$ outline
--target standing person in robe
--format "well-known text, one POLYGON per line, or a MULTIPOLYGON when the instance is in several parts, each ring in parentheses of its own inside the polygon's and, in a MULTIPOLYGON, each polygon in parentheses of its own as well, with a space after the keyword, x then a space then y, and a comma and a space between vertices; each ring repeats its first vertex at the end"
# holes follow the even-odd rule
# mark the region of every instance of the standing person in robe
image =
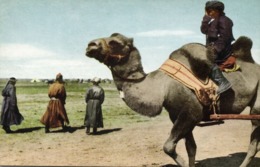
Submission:
POLYGON ((67 126, 64 123, 69 124, 69 120, 67 115, 65 107, 66 102, 66 92, 65 88, 62 73, 61 75, 60 73, 56 75, 56 79, 54 83, 50 85, 48 93, 50 100, 48 104, 47 109, 40 121, 45 125, 45 132, 47 133, 51 132, 49 130, 49 128, 53 128, 62 127, 65 132, 67 130, 67 126))
POLYGON ((17 80, 13 77, 11 77, 8 81, 5 87, 2 91, 3 101, 2 103, 1 116, 0 124, 3 125, 3 129, 4 129, 6 133, 12 133, 12 131, 10 128, 11 125, 20 125, 21 123, 24 119, 22 115, 20 113, 17 104, 16 89, 15 85, 17 80))
POLYGON ((97 128, 103 128, 103 124, 102 107, 102 103, 104 102, 105 94, 103 89, 99 84, 101 81, 101 79, 96 77, 92 80, 93 86, 88 89, 86 93, 85 100, 86 104, 87 102, 86 110, 86 114, 84 124, 85 122, 86 128, 86 132, 89 136, 90 132, 90 129, 92 126, 93 130, 94 135, 97 131, 97 128))

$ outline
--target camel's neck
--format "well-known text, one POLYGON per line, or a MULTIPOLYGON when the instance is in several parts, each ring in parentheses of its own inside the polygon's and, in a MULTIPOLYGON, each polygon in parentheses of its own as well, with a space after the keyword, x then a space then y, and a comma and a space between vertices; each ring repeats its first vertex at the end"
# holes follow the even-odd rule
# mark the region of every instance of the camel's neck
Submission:
POLYGON ((115 66, 110 68, 111 71, 115 82, 118 90, 122 90, 122 87, 123 83, 128 82, 132 82, 134 83, 139 82, 145 79, 146 75, 143 69, 140 56, 138 50, 134 49, 129 55, 127 62, 128 63, 117 65, 115 66))
POLYGON ((164 96, 158 96, 161 90, 154 84, 156 79, 149 74, 148 76, 144 73, 142 65, 140 56, 137 50, 130 53, 130 55, 128 60, 126 64, 116 66, 111 69, 113 75, 114 81, 116 85, 118 90, 122 93, 124 97, 122 97, 126 104, 133 110, 141 114, 149 116, 153 116, 157 115, 161 112, 162 108, 163 99, 155 99, 164 96), (151 97, 156 98, 151 101, 151 97), (153 83, 154 87, 150 85, 153 83))

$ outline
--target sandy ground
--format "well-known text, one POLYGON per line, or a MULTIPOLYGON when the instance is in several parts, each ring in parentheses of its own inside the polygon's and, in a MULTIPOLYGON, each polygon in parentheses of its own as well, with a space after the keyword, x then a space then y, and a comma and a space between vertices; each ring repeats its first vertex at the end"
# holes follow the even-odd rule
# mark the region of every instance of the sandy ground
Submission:
MULTIPOLYGON (((36 141, 32 136, 27 138, 23 141, 19 141, 10 143, 6 141, 1 141, 0 162, 1 165, 10 165, 37 166, 41 165, 48 166, 165 166, 176 166, 175 162, 163 152, 162 148, 164 143, 168 137, 172 124, 167 116, 159 116, 146 122, 142 122, 123 127, 107 127, 100 129, 97 135, 86 135, 84 127, 72 127, 71 132, 61 132, 57 131, 53 133, 45 134, 43 128, 37 129, 37 133, 42 133, 42 137, 36 141)), ((197 145, 196 167, 234 167, 239 166, 243 159, 248 148, 249 138, 251 129, 251 125, 250 121, 231 121, 225 121, 225 124, 203 127, 195 127, 194 134, 197 145)), ((187 159, 186 153, 183 139, 179 144, 177 148, 178 153, 187 159)), ((260 152, 252 162, 251 167, 260 167, 260 152)), ((5 135, 14 135, 12 134, 2 134, 5 135)), ((27 134, 18 134, 22 136, 27 134)))

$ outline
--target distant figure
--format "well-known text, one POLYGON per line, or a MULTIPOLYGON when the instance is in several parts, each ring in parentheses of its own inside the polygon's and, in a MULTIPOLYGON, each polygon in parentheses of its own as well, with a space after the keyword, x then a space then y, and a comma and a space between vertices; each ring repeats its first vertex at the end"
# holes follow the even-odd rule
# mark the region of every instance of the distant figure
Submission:
POLYGON ((219 1, 213 0, 214 1, 210 1, 206 2, 205 7, 205 14, 202 21, 201 26, 201 32, 206 35, 206 45, 215 55, 215 65, 213 65, 211 72, 211 78, 219 87, 217 91, 218 94, 224 92, 230 88, 231 88, 231 85, 229 81, 223 76, 222 72, 218 66, 218 65, 222 68, 223 68, 225 60, 226 60, 230 57, 231 53, 231 43, 234 39, 232 31, 233 24, 232 20, 225 15, 224 10, 224 5, 223 3, 219 1))
POLYGON ((93 127, 93 131, 94 135, 97 131, 97 128, 103 128, 103 121, 102 110, 102 106, 101 106, 104 100, 105 96, 103 88, 99 86, 99 84, 101 81, 101 79, 96 77, 92 80, 93 86, 88 89, 86 93, 85 100, 87 104, 86 109, 85 123, 86 127, 86 133, 89 134, 90 134, 90 127, 93 127))
POLYGON ((16 89, 15 85, 17 80, 13 77, 11 77, 8 81, 5 87, 2 91, 2 96, 4 97, 3 99, 1 113, 1 117, 0 124, 3 125, 3 129, 4 129, 6 133, 12 133, 10 126, 16 124, 14 125, 19 125, 24 119, 22 115, 20 113, 17 104, 16 89))
POLYGON ((57 74, 56 79, 54 83, 50 85, 48 93, 48 95, 50 99, 47 109, 40 121, 45 125, 45 132, 47 133, 51 132, 49 130, 49 128, 53 128, 62 127, 64 131, 68 129, 67 128, 65 124, 69 124, 69 120, 65 109, 66 99, 66 91, 64 85, 63 77, 61 73, 57 74))

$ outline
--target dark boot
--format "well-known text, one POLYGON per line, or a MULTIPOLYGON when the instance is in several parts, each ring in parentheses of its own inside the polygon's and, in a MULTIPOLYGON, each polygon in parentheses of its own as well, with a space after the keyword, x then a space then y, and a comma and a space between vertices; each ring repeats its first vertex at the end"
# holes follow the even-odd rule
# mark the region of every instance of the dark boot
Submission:
POLYGON ((95 126, 93 129, 93 134, 96 134, 97 132, 97 128, 95 126))
POLYGON ((69 129, 69 127, 65 125, 62 125, 62 128, 63 132, 67 132, 69 129))
POLYGON ((210 77, 218 86, 217 94, 220 94, 231 88, 231 86, 230 82, 226 79, 222 73, 222 72, 217 65, 214 65, 211 71, 210 77))
POLYGON ((86 134, 89 135, 90 133, 90 127, 86 127, 86 134))
POLYGON ((50 133, 49 127, 47 125, 45 128, 45 133, 50 133))
POLYGON ((10 126, 5 126, 4 124, 3 129, 4 129, 6 133, 12 133, 13 132, 10 128, 10 126))

